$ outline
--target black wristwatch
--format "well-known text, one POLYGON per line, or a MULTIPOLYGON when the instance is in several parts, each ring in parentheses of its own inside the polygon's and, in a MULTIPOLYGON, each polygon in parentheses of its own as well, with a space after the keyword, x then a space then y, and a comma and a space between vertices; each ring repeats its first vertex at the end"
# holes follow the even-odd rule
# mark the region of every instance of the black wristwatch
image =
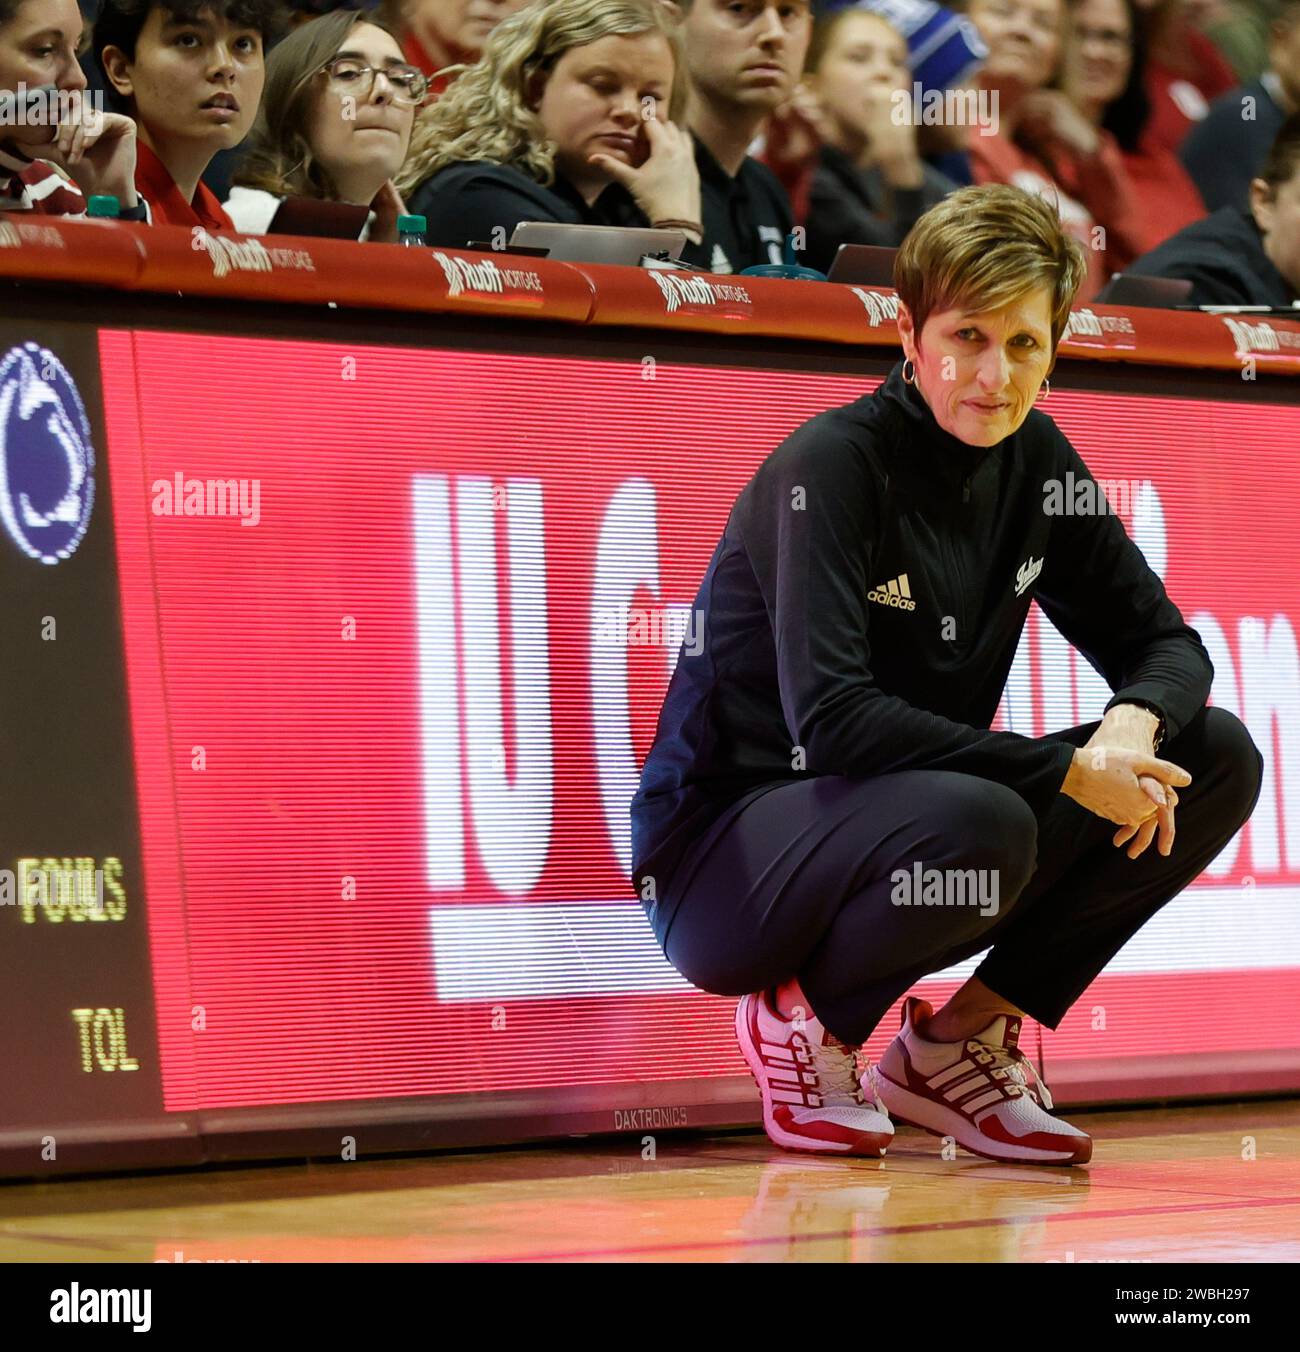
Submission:
POLYGON ((118 219, 135 222, 145 222, 147 218, 147 209, 143 198, 137 197, 137 204, 132 208, 119 207, 118 219))

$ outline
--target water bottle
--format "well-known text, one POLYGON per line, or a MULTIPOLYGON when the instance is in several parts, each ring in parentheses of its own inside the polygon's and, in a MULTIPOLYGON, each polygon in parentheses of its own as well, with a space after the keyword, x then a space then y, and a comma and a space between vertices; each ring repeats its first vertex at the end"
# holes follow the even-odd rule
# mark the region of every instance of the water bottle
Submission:
POLYGON ((97 218, 118 219, 120 215, 120 201, 115 195, 93 195, 87 200, 86 217, 97 218))
POLYGON ((778 264, 773 263, 757 265, 743 269, 739 275, 750 276, 771 277, 810 281, 814 280, 823 281, 827 280, 826 274, 818 270, 799 265, 796 260, 795 249, 795 236, 793 232, 785 237, 783 249, 783 262, 778 264))
POLYGON ((405 214, 399 216, 397 222, 398 239, 399 245, 406 247, 424 247, 426 243, 427 220, 425 216, 417 214, 405 214))

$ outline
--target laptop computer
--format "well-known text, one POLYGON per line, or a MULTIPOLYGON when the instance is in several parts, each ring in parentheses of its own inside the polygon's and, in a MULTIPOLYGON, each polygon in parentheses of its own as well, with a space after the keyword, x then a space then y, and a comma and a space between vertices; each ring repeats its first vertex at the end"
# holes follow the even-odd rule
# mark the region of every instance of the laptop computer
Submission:
POLYGON ((1194 284, 1187 279, 1157 277, 1118 273, 1095 298, 1098 304, 1131 306, 1138 308, 1173 308, 1187 302, 1194 284))
POLYGON ((839 245, 827 277, 827 281, 893 289, 893 268, 897 250, 893 248, 852 244, 839 245))
POLYGON ((670 258, 678 258, 687 240, 681 230, 604 226, 550 222, 522 222, 517 224, 509 242, 511 246, 521 245, 548 249, 548 258, 559 261, 605 263, 638 266, 643 255, 666 252, 670 258))

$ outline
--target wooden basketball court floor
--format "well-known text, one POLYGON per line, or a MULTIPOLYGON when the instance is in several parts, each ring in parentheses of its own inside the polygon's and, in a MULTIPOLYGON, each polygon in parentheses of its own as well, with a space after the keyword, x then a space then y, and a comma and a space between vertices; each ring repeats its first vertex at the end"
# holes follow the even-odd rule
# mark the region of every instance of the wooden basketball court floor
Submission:
POLYGON ((946 1161, 936 1138, 903 1126, 883 1161, 796 1155, 772 1147, 761 1133, 654 1134, 654 1159, 645 1158, 642 1134, 483 1151, 338 1162, 305 1162, 0 1185, 0 1261, 279 1261, 852 1262, 946 1261, 1088 1263, 1149 1261, 1300 1262, 1300 1099, 1256 1102, 1068 1114, 1096 1140, 1091 1164, 1067 1169, 1000 1165, 965 1154, 946 1161))

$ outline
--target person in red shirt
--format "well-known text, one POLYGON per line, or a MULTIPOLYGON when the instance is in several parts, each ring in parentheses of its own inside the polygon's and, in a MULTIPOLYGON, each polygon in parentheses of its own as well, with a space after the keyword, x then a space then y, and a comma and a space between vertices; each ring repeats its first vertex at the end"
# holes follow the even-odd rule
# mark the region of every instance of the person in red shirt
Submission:
POLYGON ((450 66, 472 64, 478 60, 488 36, 499 23, 522 7, 525 0, 387 0, 381 9, 387 22, 399 33, 405 58, 430 78, 429 101, 436 100, 455 76, 437 74, 450 66))
POLYGON ((87 196, 98 194, 116 195, 125 216, 142 216, 135 193, 136 128, 128 117, 104 113, 84 97, 87 81, 76 57, 84 26, 76 0, 0 0, 0 100, 15 99, 0 136, 0 211, 29 211, 42 214, 83 215, 87 196))
POLYGON ((1050 87, 1059 69, 1069 29, 1065 0, 972 0, 967 11, 990 51, 978 81, 990 99, 988 125, 978 125, 967 144, 975 183, 1007 183, 1055 202, 1064 228, 1085 247, 1089 273, 1077 296, 1080 303, 1093 300, 1112 275, 1138 256, 1141 247, 1132 227, 1139 208, 1118 147, 1110 133, 1091 124, 1062 90, 1050 87))
POLYGON ((1064 87, 1091 124, 1114 135, 1131 182, 1141 185, 1141 209, 1131 223, 1140 253, 1146 253, 1207 213, 1201 194, 1177 157, 1150 135, 1151 103, 1145 84, 1145 43, 1133 0, 1074 0, 1074 36, 1067 53, 1064 87))
POLYGON ((1192 16, 1205 5, 1199 0, 1137 0, 1148 53, 1145 74, 1146 87, 1153 108, 1147 136, 1151 142, 1176 154, 1190 129, 1205 117, 1212 101, 1237 87, 1238 80, 1233 68, 1208 37, 1196 27, 1192 16))
POLYGON ((225 0, 225 4, 193 0, 104 0, 93 38, 95 56, 111 89, 137 122, 139 142, 135 185, 148 204, 151 222, 229 231, 234 227, 214 194, 199 179, 216 152, 238 144, 250 129, 258 111, 265 77, 264 49, 284 28, 284 14, 277 0, 225 0))

